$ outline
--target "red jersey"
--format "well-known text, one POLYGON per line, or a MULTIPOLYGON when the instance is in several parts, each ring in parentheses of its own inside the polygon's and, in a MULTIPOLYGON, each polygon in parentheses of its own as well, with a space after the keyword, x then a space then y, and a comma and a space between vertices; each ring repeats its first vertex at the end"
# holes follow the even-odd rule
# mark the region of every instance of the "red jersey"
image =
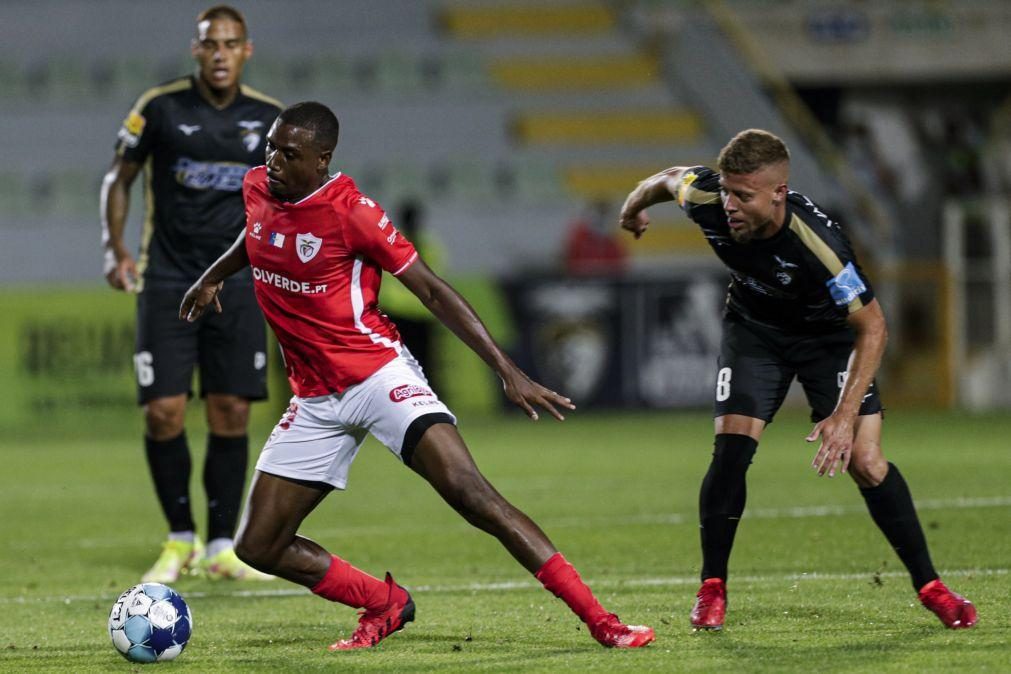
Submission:
POLYGON ((398 355, 402 348, 396 326, 380 312, 377 303, 383 269, 396 276, 406 270, 418 257, 413 245, 396 230, 380 206, 359 192, 351 178, 339 173, 313 193, 294 203, 279 201, 268 190, 264 165, 249 170, 242 184, 247 218, 245 244, 251 267, 256 298, 283 351, 288 378, 295 396, 310 397, 339 392, 364 380, 398 355))

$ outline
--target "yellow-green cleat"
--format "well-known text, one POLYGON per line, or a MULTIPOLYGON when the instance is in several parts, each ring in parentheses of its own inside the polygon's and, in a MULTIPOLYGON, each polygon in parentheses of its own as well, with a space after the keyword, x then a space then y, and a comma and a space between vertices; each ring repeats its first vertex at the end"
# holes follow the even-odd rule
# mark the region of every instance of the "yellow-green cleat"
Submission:
POLYGON ((178 540, 169 540, 164 543, 161 554, 153 566, 143 575, 141 580, 146 583, 151 582, 167 584, 175 582, 183 574, 193 573, 204 556, 204 546, 197 536, 192 543, 178 540))
POLYGON ((238 558, 233 548, 228 548, 211 557, 205 557, 200 566, 200 572, 209 579, 216 580, 270 581, 276 578, 274 576, 261 572, 246 564, 238 558))

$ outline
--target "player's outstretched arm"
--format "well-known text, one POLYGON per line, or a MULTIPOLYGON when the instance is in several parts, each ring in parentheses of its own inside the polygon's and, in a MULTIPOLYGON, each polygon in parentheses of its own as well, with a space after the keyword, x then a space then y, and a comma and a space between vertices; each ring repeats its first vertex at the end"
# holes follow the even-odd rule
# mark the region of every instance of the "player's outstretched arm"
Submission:
POLYGON ((619 218, 620 227, 633 233, 636 239, 641 237, 648 227, 649 219, 644 209, 654 204, 673 200, 677 196, 678 183, 687 167, 671 167, 641 181, 625 200, 619 218))
POLYGON ((208 268, 186 293, 180 306, 179 315, 180 319, 192 322, 198 319, 212 302, 216 312, 221 313, 222 309, 218 296, 226 278, 249 265, 249 261, 245 246, 246 229, 243 229, 231 247, 208 268))
POLYGON ((481 320, 469 303, 447 283, 437 275, 419 258, 404 272, 397 277, 446 326, 489 365, 501 377, 506 396, 532 419, 537 421, 538 415, 535 407, 542 407, 558 420, 565 420, 558 408, 576 409, 571 400, 531 380, 505 353, 494 340, 481 320))
POLYGON ((105 249, 103 272, 108 284, 114 289, 132 292, 135 287, 137 276, 137 269, 133 258, 124 243, 123 239, 128 213, 130 188, 142 168, 141 164, 116 157, 103 179, 100 191, 100 215, 102 227, 102 243, 105 249))
POLYGON ((812 464, 821 477, 827 470, 830 477, 834 476, 837 462, 841 465, 841 472, 845 473, 849 465, 854 438, 855 424, 862 401, 878 370, 887 343, 887 325, 880 305, 876 299, 849 316, 848 321, 856 333, 854 348, 848 365, 846 381, 835 409, 831 415, 817 424, 806 439, 811 442, 822 440, 812 464))

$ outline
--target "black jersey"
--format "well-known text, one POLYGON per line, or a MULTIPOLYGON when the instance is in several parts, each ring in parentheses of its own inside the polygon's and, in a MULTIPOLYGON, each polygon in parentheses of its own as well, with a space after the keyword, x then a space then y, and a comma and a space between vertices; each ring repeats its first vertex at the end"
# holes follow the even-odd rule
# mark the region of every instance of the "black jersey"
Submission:
MULTIPOLYGON (((149 89, 137 100, 119 132, 116 150, 123 159, 144 164, 146 213, 138 266, 142 289, 145 284, 160 287, 187 287, 233 243, 246 223, 241 190, 244 175, 251 166, 263 163, 266 132, 281 110, 280 103, 244 85, 233 102, 226 109, 217 109, 199 94, 192 75, 149 89)), ((234 276, 238 283, 251 283, 248 270, 234 276)))
POLYGON ((846 317, 869 303, 874 297, 871 286, 857 262, 851 244, 837 223, 833 222, 806 196, 790 190, 786 202, 786 215, 783 227, 769 239, 738 243, 733 240, 720 195, 719 174, 706 167, 694 167, 685 172, 678 190, 677 201, 688 216, 697 223, 716 254, 730 270, 731 282, 728 291, 726 311, 745 320, 775 328, 794 332, 815 333, 838 331, 847 327, 846 317))

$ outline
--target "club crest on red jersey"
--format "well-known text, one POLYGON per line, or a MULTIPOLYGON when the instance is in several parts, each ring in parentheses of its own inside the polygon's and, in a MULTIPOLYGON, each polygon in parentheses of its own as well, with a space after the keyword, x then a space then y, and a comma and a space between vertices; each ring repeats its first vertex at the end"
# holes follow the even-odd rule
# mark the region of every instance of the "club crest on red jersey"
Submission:
POLYGON ((295 246, 298 257, 304 264, 313 259, 321 249, 323 240, 315 236, 311 233, 300 233, 296 235, 296 244, 295 246))

